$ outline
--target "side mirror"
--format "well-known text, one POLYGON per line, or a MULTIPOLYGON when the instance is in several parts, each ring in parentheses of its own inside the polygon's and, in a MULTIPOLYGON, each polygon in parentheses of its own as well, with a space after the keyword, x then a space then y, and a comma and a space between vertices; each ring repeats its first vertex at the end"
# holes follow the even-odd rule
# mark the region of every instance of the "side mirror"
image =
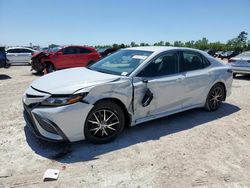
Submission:
POLYGON ((59 55, 63 55, 62 51, 60 51, 55 54, 59 55))

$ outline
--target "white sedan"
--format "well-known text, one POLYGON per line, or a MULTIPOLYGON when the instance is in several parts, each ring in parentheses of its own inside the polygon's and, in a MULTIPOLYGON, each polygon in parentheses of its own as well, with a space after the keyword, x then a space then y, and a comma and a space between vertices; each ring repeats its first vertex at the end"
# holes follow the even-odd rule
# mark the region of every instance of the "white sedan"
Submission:
POLYGON ((218 109, 226 98, 231 92, 232 80, 232 71, 231 67, 222 63, 203 51, 187 48, 163 47, 139 47, 123 49, 109 56, 86 68, 73 68, 52 73, 35 80, 23 95, 24 115, 27 124, 36 135, 41 138, 53 141, 68 141, 72 142, 86 139, 91 142, 96 143, 106 143, 111 141, 117 137, 123 130, 126 125, 131 126, 168 115, 194 108, 204 107, 207 111, 214 111, 218 109))
POLYGON ((15 47, 7 49, 6 54, 8 61, 9 59, 9 64, 29 64, 31 60, 32 54, 32 53, 36 51, 30 48, 20 47, 15 47))
POLYGON ((250 51, 245 51, 247 52, 244 52, 234 57, 229 60, 229 64, 230 62, 233 70, 233 75, 235 78, 237 74, 250 74, 250 51))

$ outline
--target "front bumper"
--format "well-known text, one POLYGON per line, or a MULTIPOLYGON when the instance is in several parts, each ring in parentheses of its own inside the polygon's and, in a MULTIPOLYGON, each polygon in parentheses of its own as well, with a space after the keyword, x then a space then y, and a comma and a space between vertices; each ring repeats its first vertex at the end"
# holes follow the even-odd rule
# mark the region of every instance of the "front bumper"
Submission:
MULTIPOLYGON (((77 103, 69 105, 56 107, 45 107, 40 105, 40 102, 46 98, 41 95, 41 93, 38 95, 31 95, 26 93, 23 97, 23 101, 24 111, 23 115, 27 125, 34 134, 39 138, 45 140, 57 142, 63 141, 72 142, 81 140, 85 139, 84 132, 84 128, 85 120, 93 105, 82 102, 77 103)), ((30 87, 27 91, 33 91, 30 87)))

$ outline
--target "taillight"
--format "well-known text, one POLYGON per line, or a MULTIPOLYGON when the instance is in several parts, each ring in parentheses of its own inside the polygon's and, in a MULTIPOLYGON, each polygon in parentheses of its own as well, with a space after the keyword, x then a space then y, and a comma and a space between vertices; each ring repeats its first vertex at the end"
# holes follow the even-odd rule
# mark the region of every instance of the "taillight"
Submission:
POLYGON ((229 58, 228 63, 236 62, 236 60, 230 59, 229 58))

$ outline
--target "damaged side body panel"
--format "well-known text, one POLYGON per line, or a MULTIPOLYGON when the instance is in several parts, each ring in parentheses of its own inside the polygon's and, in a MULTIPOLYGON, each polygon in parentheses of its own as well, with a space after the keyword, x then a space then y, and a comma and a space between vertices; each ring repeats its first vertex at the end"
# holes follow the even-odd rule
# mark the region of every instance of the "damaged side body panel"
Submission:
POLYGON ((126 108, 129 115, 132 119, 134 113, 132 100, 133 102, 133 96, 132 79, 127 77, 123 77, 110 82, 106 82, 108 83, 101 84, 92 88, 85 88, 81 90, 77 91, 77 93, 86 92, 84 91, 88 92, 88 94, 86 98, 83 99, 88 103, 93 104, 94 104, 98 101, 102 100, 103 99, 109 99, 107 98, 119 100, 124 106, 126 108))

